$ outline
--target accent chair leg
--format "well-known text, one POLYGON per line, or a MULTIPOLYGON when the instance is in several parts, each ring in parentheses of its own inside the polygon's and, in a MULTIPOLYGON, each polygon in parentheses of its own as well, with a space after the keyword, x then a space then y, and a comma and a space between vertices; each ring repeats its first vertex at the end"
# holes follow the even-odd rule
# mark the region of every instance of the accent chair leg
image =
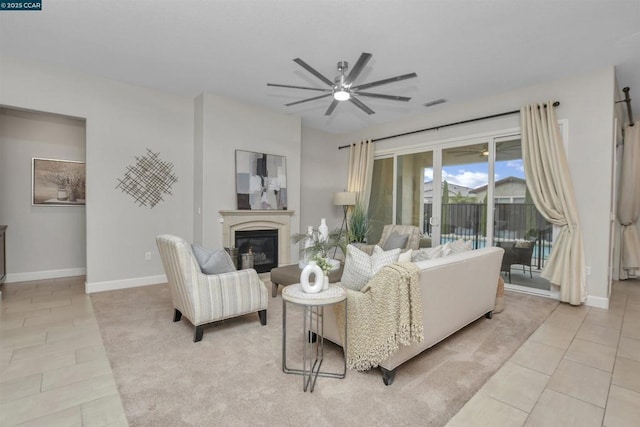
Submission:
POLYGON ((392 370, 388 370, 382 367, 381 368, 383 381, 386 386, 389 386, 393 383, 397 369, 398 368, 396 368, 392 370))
POLYGON ((174 313, 173 322, 177 322, 181 320, 182 314, 178 309, 174 309, 174 313))
POLYGON ((258 311, 258 313, 261 325, 265 326, 267 323, 267 309, 258 311))
POLYGON ((492 311, 490 311, 485 314, 485 318, 490 319, 492 319, 492 311))
POLYGON ((272 297, 276 298, 278 289, 278 284, 274 282, 272 282, 272 297))
POLYGON ((192 341, 197 342, 198 342, 202 340, 204 329, 204 325, 200 325, 195 327, 194 340, 192 341))

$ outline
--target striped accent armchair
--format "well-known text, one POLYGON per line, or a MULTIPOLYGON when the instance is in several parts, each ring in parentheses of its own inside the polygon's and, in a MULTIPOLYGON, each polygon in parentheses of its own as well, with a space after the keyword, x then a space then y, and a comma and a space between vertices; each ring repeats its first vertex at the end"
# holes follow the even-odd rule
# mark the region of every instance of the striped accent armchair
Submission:
POLYGON ((174 308, 174 322, 179 321, 183 315, 195 326, 194 343, 202 339, 205 324, 258 311, 259 318, 262 325, 266 325, 267 320, 268 290, 266 285, 262 282, 254 269, 248 269, 216 275, 207 275, 202 273, 189 244, 181 238, 170 235, 159 235, 156 239, 164 269, 166 273, 174 308))

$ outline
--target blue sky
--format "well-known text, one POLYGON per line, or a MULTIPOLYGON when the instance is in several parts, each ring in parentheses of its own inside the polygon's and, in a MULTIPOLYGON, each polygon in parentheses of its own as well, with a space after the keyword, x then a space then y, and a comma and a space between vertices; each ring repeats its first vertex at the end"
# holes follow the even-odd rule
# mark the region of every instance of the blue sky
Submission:
MULTIPOLYGON (((488 184, 488 163, 482 162, 483 163, 468 164, 443 167, 443 179, 451 183, 471 188, 475 188, 488 184)), ((507 161, 498 161, 495 165, 495 180, 499 180, 507 177, 512 176, 524 179, 524 172, 522 160, 511 160, 507 161)), ((433 178, 433 170, 428 168, 425 172, 425 182, 430 182, 433 178)))

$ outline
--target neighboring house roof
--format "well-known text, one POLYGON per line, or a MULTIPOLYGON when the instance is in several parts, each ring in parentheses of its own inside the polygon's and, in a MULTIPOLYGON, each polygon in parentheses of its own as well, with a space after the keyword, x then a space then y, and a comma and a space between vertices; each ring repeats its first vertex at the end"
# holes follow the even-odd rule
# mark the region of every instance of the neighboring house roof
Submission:
MULTIPOLYGON (((525 179, 520 178, 512 176, 511 176, 504 178, 495 182, 495 186, 497 187, 508 183, 519 183, 526 184, 526 183, 525 179)), ((471 193, 477 193, 488 190, 487 189, 488 185, 485 185, 478 187, 469 191, 471 193)))
MULTIPOLYGON (((453 196, 460 194, 463 196, 467 196, 470 192, 474 191, 470 188, 448 182, 449 194, 453 196)), ((424 183, 424 194, 431 194, 433 191, 433 181, 429 181, 424 183)), ((440 187, 444 187, 444 183, 442 183, 440 187)))

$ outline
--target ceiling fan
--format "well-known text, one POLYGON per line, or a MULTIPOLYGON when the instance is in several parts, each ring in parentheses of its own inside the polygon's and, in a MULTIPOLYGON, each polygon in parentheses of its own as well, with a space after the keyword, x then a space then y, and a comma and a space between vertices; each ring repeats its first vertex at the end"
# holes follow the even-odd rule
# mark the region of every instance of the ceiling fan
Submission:
POLYGON ((321 95, 286 104, 286 106, 291 106, 315 100, 332 96, 333 100, 325 114, 327 116, 331 115, 339 102, 348 100, 367 114, 372 114, 376 113, 357 98, 359 96, 407 102, 412 98, 399 96, 365 92, 361 91, 369 88, 403 80, 417 77, 417 73, 410 73, 368 83, 354 85, 355 81, 371 58, 373 54, 363 52, 350 72, 345 76, 348 66, 348 62, 341 61, 337 63, 338 76, 332 81, 327 78, 305 62, 299 58, 292 60, 308 71, 324 83, 330 88, 320 88, 268 83, 267 86, 309 90, 322 92, 326 92, 321 95))

